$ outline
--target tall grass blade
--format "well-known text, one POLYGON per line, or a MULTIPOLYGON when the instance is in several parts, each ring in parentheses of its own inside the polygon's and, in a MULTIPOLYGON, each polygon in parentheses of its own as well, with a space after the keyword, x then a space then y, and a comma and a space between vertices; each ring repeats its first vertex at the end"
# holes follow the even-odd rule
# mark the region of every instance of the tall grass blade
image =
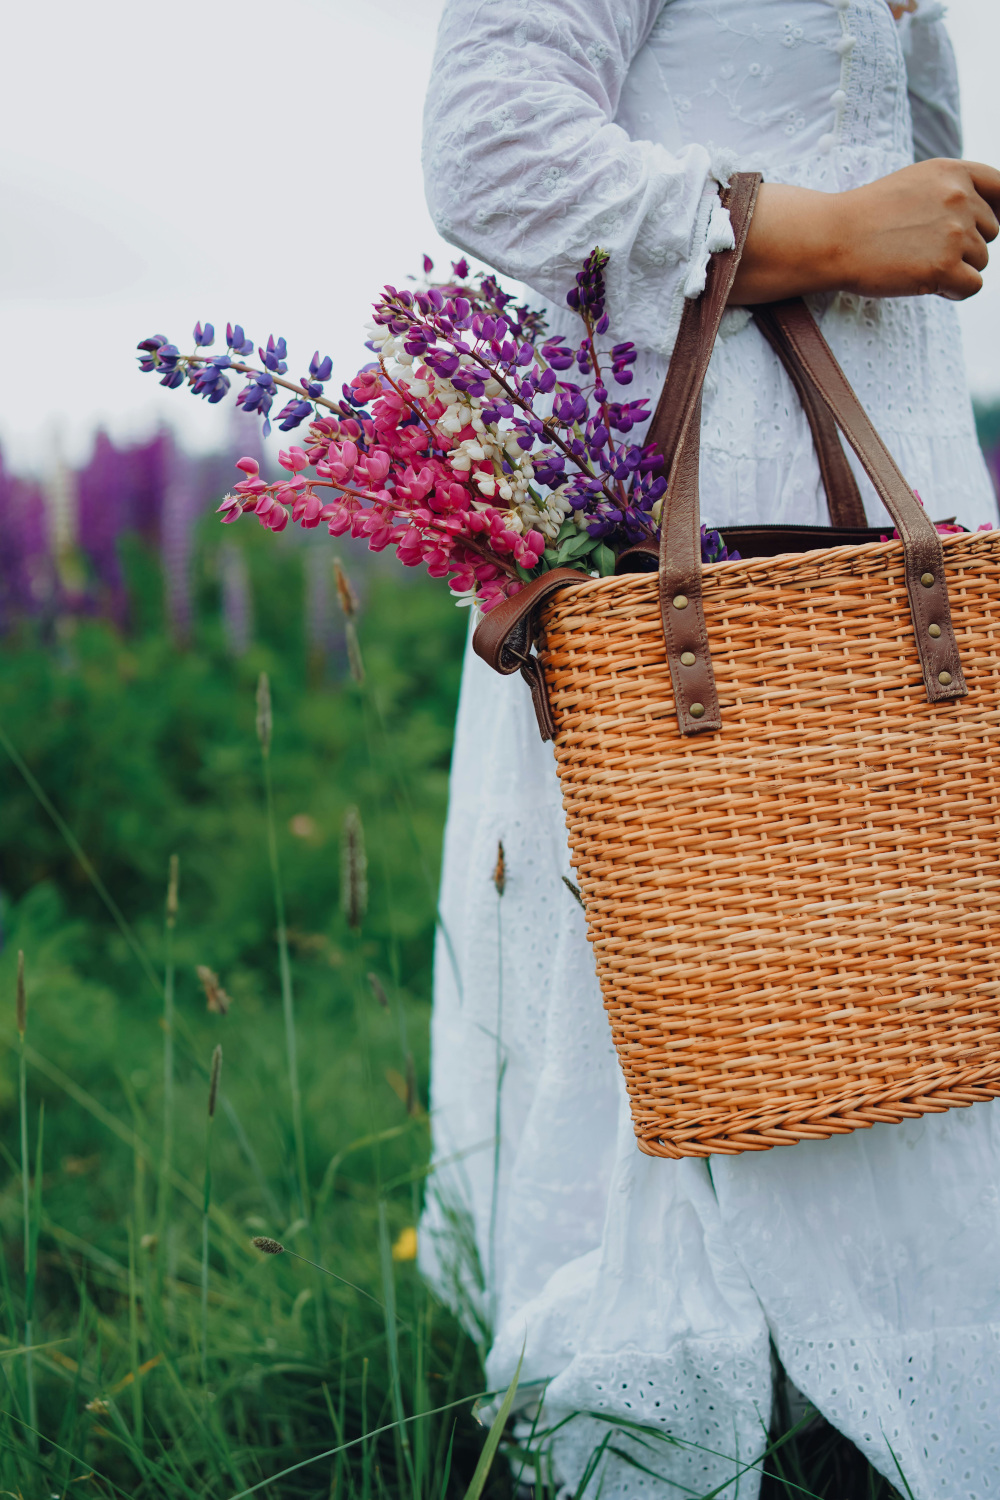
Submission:
POLYGON ((283 886, 279 864, 270 754, 273 720, 269 680, 266 673, 261 673, 258 683, 256 728, 261 747, 265 792, 268 852, 275 906, 280 979, 286 1039, 286 1052, 292 1111, 293 1134, 301 1213, 307 1221, 312 1217, 306 1162, 301 1094, 298 1069, 293 987, 290 962, 283 886))
POLYGON ((503 1049, 503 950, 502 899, 506 885, 506 865, 502 841, 498 846, 498 855, 493 880, 497 893, 497 1009, 495 1043, 495 1080, 493 1164, 489 1234, 489 1258, 488 1275, 490 1328, 495 1331, 497 1303, 497 1249, 496 1244, 499 1202, 502 1128, 502 1090, 506 1064, 503 1049))
MULTIPOLYGON (((228 1498, 228 1500, 246 1500, 246 1497, 304 1468, 360 1446, 369 1444, 371 1440, 392 1431, 399 1424, 392 1422, 382 1425, 336 1447, 320 1452, 287 1467, 228 1498)), ((440 1415, 455 1408, 472 1404, 488 1393, 479 1392, 435 1408, 419 1417, 411 1416, 404 1419, 404 1424, 409 1425, 415 1421, 440 1415)), ((363 1362, 361 1411, 362 1415, 362 1426, 366 1428, 367 1410, 366 1398, 368 1362, 367 1356, 363 1362)))
POLYGON ((416 1493, 415 1478, 408 1433, 404 1424, 404 1412, 400 1371, 394 1271, 391 1246, 384 1199, 380 1198, 378 1208, 379 1242, 387 1353, 389 1361, 390 1393, 396 1425, 394 1436, 399 1449, 399 1468, 405 1466, 409 1477, 412 1493, 416 1493))
POLYGON ((166 1250, 165 1241, 169 1225, 170 1176, 172 1164, 175 1116, 174 1011, 175 968, 174 959, 174 937, 179 905, 179 863, 177 854, 171 854, 169 862, 167 893, 165 907, 163 1007, 163 1136, 157 1200, 157 1250, 161 1273, 166 1250))
POLYGON ((906 1478, 899 1460, 883 1430, 882 1435, 891 1456, 895 1465, 900 1482, 905 1490, 907 1500, 917 1500, 906 1478))
POLYGON ((512 1409, 518 1385, 524 1354, 523 1348, 514 1375, 501 1404, 500 1408, 490 1427, 485 1444, 463 1500, 478 1500, 483 1490, 512 1409))
POLYGON ((19 951, 16 986, 16 1021, 19 1038, 19 1110, 25 1291, 24 1306, 24 1343, 27 1350, 25 1361, 26 1400, 30 1433, 29 1441, 37 1450, 37 1412, 33 1357, 31 1352, 34 1279, 30 1175, 30 1147, 27 1116, 27 1091, 25 1041, 27 1021, 27 1009, 23 951, 19 951))
POLYGON ((222 1045, 217 1045, 213 1052, 210 1077, 208 1101, 208 1120, 206 1136, 204 1189, 202 1220, 201 1273, 201 1376, 203 1385, 207 1384, 208 1318, 209 1246, 209 1224, 211 1197, 211 1141, 222 1062, 222 1045))

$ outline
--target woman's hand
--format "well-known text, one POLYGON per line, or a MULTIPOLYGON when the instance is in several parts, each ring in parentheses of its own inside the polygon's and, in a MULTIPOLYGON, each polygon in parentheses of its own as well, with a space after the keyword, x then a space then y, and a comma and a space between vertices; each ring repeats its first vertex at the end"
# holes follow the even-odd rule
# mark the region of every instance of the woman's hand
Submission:
POLYGON ((730 302, 734 305, 747 305, 815 292, 843 290, 871 297, 913 296, 933 293, 960 301, 978 292, 988 257, 987 245, 1000 233, 1000 171, 979 163, 935 158, 913 165, 857 189, 833 195, 780 184, 762 184, 730 302))

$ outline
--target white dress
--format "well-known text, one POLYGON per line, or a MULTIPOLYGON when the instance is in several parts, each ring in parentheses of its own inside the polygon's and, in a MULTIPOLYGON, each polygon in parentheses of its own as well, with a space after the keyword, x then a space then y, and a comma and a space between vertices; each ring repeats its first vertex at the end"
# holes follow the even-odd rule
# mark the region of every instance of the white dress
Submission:
MULTIPOLYGON (((580 909, 562 877, 572 877, 553 755, 539 740, 525 684, 497 676, 468 653, 454 751, 436 961, 432 1100, 436 1163, 421 1231, 422 1267, 454 1303, 490 1330, 489 1381, 503 1387, 525 1349, 522 1381, 545 1394, 544 1422, 568 1419, 551 1440, 553 1468, 572 1493, 590 1454, 607 1434, 644 1467, 606 1452, 602 1496, 722 1493, 754 1500, 771 1403, 771 1340, 792 1380, 900 1489, 896 1458, 916 1499, 995 1500, 1000 1493, 1000 1105, 986 1104, 825 1141, 704 1162, 651 1160, 637 1152, 580 909), (641 1446, 614 1422, 639 1422, 676 1440, 641 1446), (502 897, 492 881, 501 840, 507 869, 502 897)), ((955 69, 938 5, 896 21, 883 0, 447 0, 426 111, 425 166, 429 201, 441 233, 559 307, 577 266, 596 243, 611 251, 608 306, 615 335, 643 348, 629 396, 657 395, 683 304, 703 284, 707 228, 719 181, 733 168, 760 169, 766 178, 837 192, 881 176, 919 157, 960 153, 955 69)), ((934 517, 997 523, 996 504, 975 439, 954 309, 938 297, 877 302, 843 295, 813 302, 827 337, 881 433, 934 517)), ((703 418, 702 517, 713 523, 827 521, 810 435, 784 372, 746 315, 729 311, 710 370, 703 418)), ((869 521, 887 519, 865 481, 869 521)))

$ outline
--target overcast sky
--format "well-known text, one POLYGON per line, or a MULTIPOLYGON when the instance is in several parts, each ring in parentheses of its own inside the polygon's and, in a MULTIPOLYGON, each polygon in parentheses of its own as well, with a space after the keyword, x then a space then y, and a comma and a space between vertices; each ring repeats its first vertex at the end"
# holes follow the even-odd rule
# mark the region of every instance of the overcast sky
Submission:
MULTIPOLYGON (((259 342, 270 332, 288 337, 292 374, 299 374, 318 342, 345 374, 362 351, 360 327, 377 288, 418 268, 421 251, 447 258, 423 206, 418 125, 440 0, 174 0, 155 5, 148 0, 47 0, 47 4, 12 6, 3 24, 7 63, 0 105, 0 328, 0 444, 12 467, 45 469, 57 450, 77 461, 99 423, 121 437, 141 434, 169 417, 192 447, 212 447, 225 419, 184 391, 166 392, 136 373, 132 357, 138 337, 161 331, 186 345, 194 320, 240 320, 259 342)), ((985 0, 953 0, 948 12, 963 84, 967 156, 1000 164, 996 61, 1000 53, 1000 12, 985 0)), ((1000 252, 982 293, 960 309, 971 380, 977 394, 1000 397, 1000 252)))

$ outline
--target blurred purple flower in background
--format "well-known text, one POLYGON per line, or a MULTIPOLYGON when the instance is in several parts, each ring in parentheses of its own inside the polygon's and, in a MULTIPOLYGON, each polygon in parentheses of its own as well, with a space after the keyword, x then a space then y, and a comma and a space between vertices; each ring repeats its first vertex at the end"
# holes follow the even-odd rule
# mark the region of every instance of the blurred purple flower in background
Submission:
POLYGON ((9 631, 21 617, 39 616, 56 608, 57 582, 49 540, 46 510, 40 486, 33 481, 14 477, 6 470, 0 456, 0 632, 9 631))
POLYGON ((77 543, 86 563, 92 610, 111 618, 120 626, 127 624, 128 602, 121 556, 121 537, 132 532, 154 547, 159 541, 164 497, 174 456, 172 437, 164 431, 145 444, 118 449, 105 432, 97 432, 92 457, 76 477, 77 543))
POLYGON ((171 634, 178 643, 184 645, 190 642, 193 612, 192 603, 192 569, 195 522, 205 507, 192 478, 191 464, 180 461, 173 466, 173 474, 164 494, 161 523, 161 559, 163 571, 165 611, 171 634))
POLYGON ((252 641, 253 619, 252 597, 246 558, 242 547, 227 538, 220 547, 219 555, 222 619, 227 648, 231 655, 238 658, 246 654, 252 641))

